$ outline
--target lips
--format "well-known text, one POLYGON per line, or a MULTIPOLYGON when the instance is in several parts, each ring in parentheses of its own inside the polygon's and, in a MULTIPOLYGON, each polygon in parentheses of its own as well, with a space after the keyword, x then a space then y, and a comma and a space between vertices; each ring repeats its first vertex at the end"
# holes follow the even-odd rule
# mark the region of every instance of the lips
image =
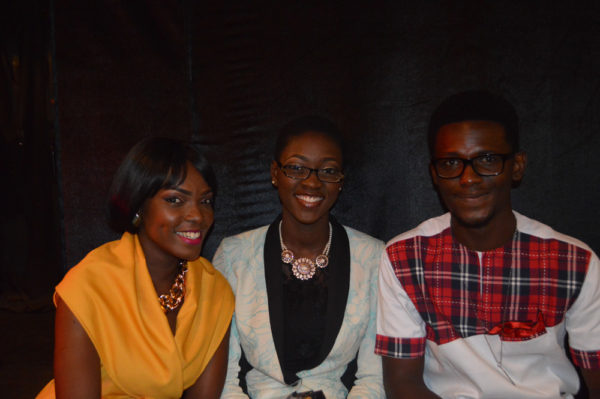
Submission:
POLYGON ((202 235, 200 231, 186 231, 182 232, 176 232, 176 235, 183 241, 189 244, 193 245, 197 245, 202 243, 202 235))
POLYGON ((460 198, 467 199, 476 199, 481 197, 485 195, 486 194, 476 194, 460 195, 459 193, 458 197, 460 198))
POLYGON ((465 194, 463 193, 459 193, 455 195, 455 196, 458 200, 468 204, 475 204, 485 200, 485 197, 486 199, 488 193, 469 193, 465 194))
POLYGON ((315 207, 319 205, 324 199, 324 197, 320 195, 297 194, 296 194, 295 196, 303 206, 308 207, 315 207))

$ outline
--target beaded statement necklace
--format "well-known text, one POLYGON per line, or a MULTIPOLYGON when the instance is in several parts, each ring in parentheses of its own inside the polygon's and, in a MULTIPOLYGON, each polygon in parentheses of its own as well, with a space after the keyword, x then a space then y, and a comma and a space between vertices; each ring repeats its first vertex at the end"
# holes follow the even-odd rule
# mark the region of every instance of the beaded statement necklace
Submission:
POLYGON ((295 258, 294 252, 287 248, 282 239, 281 227, 282 221, 279 224, 279 232, 280 244, 282 249, 281 256, 282 261, 287 264, 292 264, 292 273, 297 279, 304 280, 309 280, 316 274, 317 267, 321 269, 327 267, 329 261, 328 256, 332 239, 332 227, 330 222, 329 225, 329 236, 328 241, 322 253, 313 260, 304 257, 300 258, 295 258))
POLYGON ((176 309, 180 306, 184 299, 185 295, 185 284, 186 274, 188 270, 187 261, 183 260, 179 260, 178 265, 179 269, 179 273, 176 277, 174 282, 170 289, 168 294, 163 294, 158 297, 159 305, 160 303, 161 308, 165 314, 176 309))

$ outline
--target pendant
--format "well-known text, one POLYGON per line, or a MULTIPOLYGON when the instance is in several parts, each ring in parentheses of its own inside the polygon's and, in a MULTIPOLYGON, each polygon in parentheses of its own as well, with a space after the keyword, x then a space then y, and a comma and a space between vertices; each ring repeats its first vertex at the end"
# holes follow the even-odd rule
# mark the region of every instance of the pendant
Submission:
POLYGON ((320 254, 322 255, 318 255, 315 260, 316 266, 320 268, 324 268, 328 266, 328 257, 324 254, 320 254))
POLYGON ((292 271, 295 277, 301 280, 306 280, 311 279, 314 275, 316 271, 315 263, 311 260, 307 258, 300 258, 293 261, 292 271))
POLYGON ((291 250, 287 249, 284 249, 281 253, 281 258, 284 263, 289 264, 294 260, 294 254, 291 250))

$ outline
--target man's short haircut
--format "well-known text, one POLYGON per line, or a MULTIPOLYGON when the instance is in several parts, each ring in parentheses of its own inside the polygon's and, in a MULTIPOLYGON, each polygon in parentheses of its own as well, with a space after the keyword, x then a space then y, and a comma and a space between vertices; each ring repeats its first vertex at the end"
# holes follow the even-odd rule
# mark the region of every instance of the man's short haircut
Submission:
POLYGON ((292 139, 310 131, 319 133, 332 140, 339 147, 343 154, 344 150, 342 136, 340 131, 334 123, 328 119, 320 116, 312 115, 307 115, 292 120, 286 124, 281 128, 277 137, 274 153, 274 160, 278 161, 284 149, 292 139))
POLYGON ((446 99, 436 108, 431 117, 428 130, 428 142, 430 155, 433 155, 436 137, 438 132, 442 126, 452 123, 458 122, 479 120, 484 121, 490 121, 498 123, 504 127, 506 139, 513 152, 519 151, 519 123, 516 111, 512 105, 502 97, 485 90, 471 90, 452 95, 446 99))
POLYGON ((108 220, 111 227, 120 233, 127 231, 133 234, 137 233, 138 227, 132 223, 133 217, 141 208, 146 200, 154 196, 159 190, 177 187, 185 181, 187 173, 187 162, 190 162, 201 175, 214 192, 216 191, 216 181, 214 173, 206 158, 194 146, 181 141, 169 138, 150 137, 142 140, 132 147, 117 170, 109 191, 108 220))

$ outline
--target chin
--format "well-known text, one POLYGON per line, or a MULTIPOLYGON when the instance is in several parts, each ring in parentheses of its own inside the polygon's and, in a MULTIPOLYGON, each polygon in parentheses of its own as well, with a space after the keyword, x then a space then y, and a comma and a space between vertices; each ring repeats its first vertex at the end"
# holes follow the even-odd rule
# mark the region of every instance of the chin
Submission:
POLYGON ((492 218, 491 214, 480 212, 473 212, 471 213, 452 213, 452 218, 454 222, 459 224, 465 227, 472 228, 480 228, 485 226, 489 224, 492 218))
POLYGON ((290 212, 290 216, 291 216, 296 220, 302 224, 306 225, 310 225, 315 223, 323 218, 326 214, 321 213, 316 209, 303 209, 296 212, 290 212))
POLYGON ((188 261, 193 261, 199 258, 201 254, 201 251, 190 253, 191 252, 181 253, 177 256, 180 260, 181 259, 188 261))

